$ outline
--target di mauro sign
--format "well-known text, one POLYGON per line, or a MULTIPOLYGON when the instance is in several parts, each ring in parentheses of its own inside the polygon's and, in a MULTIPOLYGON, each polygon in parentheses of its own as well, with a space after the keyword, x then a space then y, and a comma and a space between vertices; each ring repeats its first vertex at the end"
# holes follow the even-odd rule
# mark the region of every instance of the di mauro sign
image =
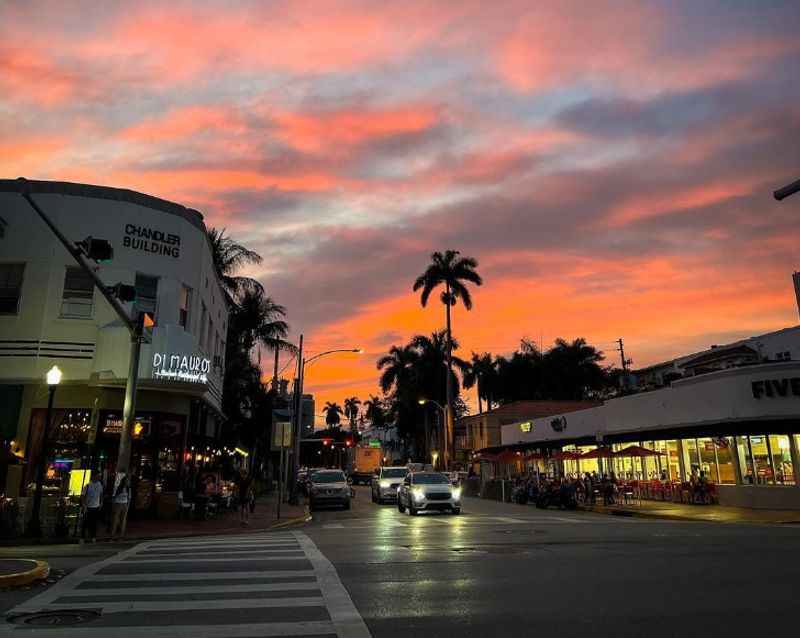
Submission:
POLYGON ((194 383, 207 383, 207 375, 210 369, 210 360, 204 357, 184 355, 169 353, 153 353, 153 378, 158 379, 171 380, 194 383))

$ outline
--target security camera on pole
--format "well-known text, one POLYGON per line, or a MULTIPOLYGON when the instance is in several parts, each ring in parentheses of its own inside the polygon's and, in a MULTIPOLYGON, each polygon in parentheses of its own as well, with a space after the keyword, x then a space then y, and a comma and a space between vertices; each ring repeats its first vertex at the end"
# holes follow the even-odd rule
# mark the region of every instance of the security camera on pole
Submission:
POLYGON ((25 178, 19 178, 22 195, 25 199, 82 269, 93 281, 95 286, 112 308, 129 331, 131 339, 130 360, 123 407, 123 426, 121 431, 116 472, 127 474, 130 462, 131 438, 135 413, 136 394, 141 344, 145 337, 146 329, 153 326, 153 317, 147 313, 140 313, 136 318, 132 318, 120 302, 130 302, 135 300, 136 291, 133 286, 121 283, 108 287, 98 276, 87 260, 91 260, 97 263, 104 263, 113 260, 113 247, 107 240, 90 237, 72 244, 33 198, 30 184, 25 178))

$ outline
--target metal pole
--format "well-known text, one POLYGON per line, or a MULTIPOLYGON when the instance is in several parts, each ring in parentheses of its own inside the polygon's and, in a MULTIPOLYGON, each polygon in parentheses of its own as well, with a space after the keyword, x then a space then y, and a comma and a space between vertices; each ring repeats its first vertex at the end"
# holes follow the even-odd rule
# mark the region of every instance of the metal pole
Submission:
POLYGON ((299 338, 297 382, 295 390, 295 413, 293 439, 293 468, 290 479, 290 484, 291 500, 292 504, 297 504, 298 496, 297 482, 296 478, 300 466, 299 461, 302 422, 303 400, 302 402, 303 390, 303 378, 304 372, 303 345, 304 337, 302 333, 299 338))
POLYGON ((277 520, 280 520, 281 512, 281 506, 283 491, 283 476, 284 454, 284 448, 281 444, 279 466, 278 487, 277 510, 277 520))
POLYGON ((793 194, 800 192, 800 179, 799 179, 777 190, 773 193, 775 199, 780 201, 793 194))
POLYGON ((129 470, 131 451, 131 442, 135 412, 135 401, 138 382, 138 373, 141 345, 141 337, 137 335, 131 337, 131 342, 129 368, 123 408, 123 426, 121 430, 116 471, 128 474, 129 470))
POLYGON ((40 447, 40 458, 37 466, 36 483, 34 497, 28 530, 30 535, 36 537, 41 536, 42 532, 40 516, 43 485, 47 461, 48 447, 48 435, 52 418, 52 414, 56 385, 48 385, 49 392, 47 409, 41 446, 40 447))

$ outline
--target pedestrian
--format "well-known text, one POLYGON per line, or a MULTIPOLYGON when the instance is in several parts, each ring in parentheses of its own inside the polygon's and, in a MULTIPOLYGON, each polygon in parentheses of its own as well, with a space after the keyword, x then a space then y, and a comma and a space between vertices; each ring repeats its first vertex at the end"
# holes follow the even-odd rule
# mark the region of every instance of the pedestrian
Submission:
POLYGON ((130 497, 130 489, 127 474, 121 474, 121 477, 115 490, 112 499, 112 511, 111 534, 112 541, 121 538, 125 535, 130 497))
POLYGON ((237 485, 241 524, 245 526, 249 525, 250 503, 252 497, 251 478, 243 468, 239 475, 237 485))
POLYGON ((81 542, 87 535, 93 544, 96 542, 97 530, 97 524, 100 517, 103 500, 103 485, 99 478, 99 474, 96 470, 91 472, 91 479, 84 489, 82 496, 82 508, 84 519, 81 542))

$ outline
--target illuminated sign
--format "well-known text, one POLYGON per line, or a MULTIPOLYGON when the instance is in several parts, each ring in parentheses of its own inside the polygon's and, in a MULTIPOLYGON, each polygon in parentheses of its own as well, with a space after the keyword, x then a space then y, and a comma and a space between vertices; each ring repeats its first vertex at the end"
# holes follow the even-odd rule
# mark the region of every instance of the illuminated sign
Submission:
POLYGON ((204 357, 159 353, 153 353, 153 378, 194 383, 207 383, 207 375, 210 369, 210 360, 204 357))
POLYGON ((529 433, 533 430, 533 426, 531 422, 524 422, 519 424, 519 427, 522 433, 529 433))

